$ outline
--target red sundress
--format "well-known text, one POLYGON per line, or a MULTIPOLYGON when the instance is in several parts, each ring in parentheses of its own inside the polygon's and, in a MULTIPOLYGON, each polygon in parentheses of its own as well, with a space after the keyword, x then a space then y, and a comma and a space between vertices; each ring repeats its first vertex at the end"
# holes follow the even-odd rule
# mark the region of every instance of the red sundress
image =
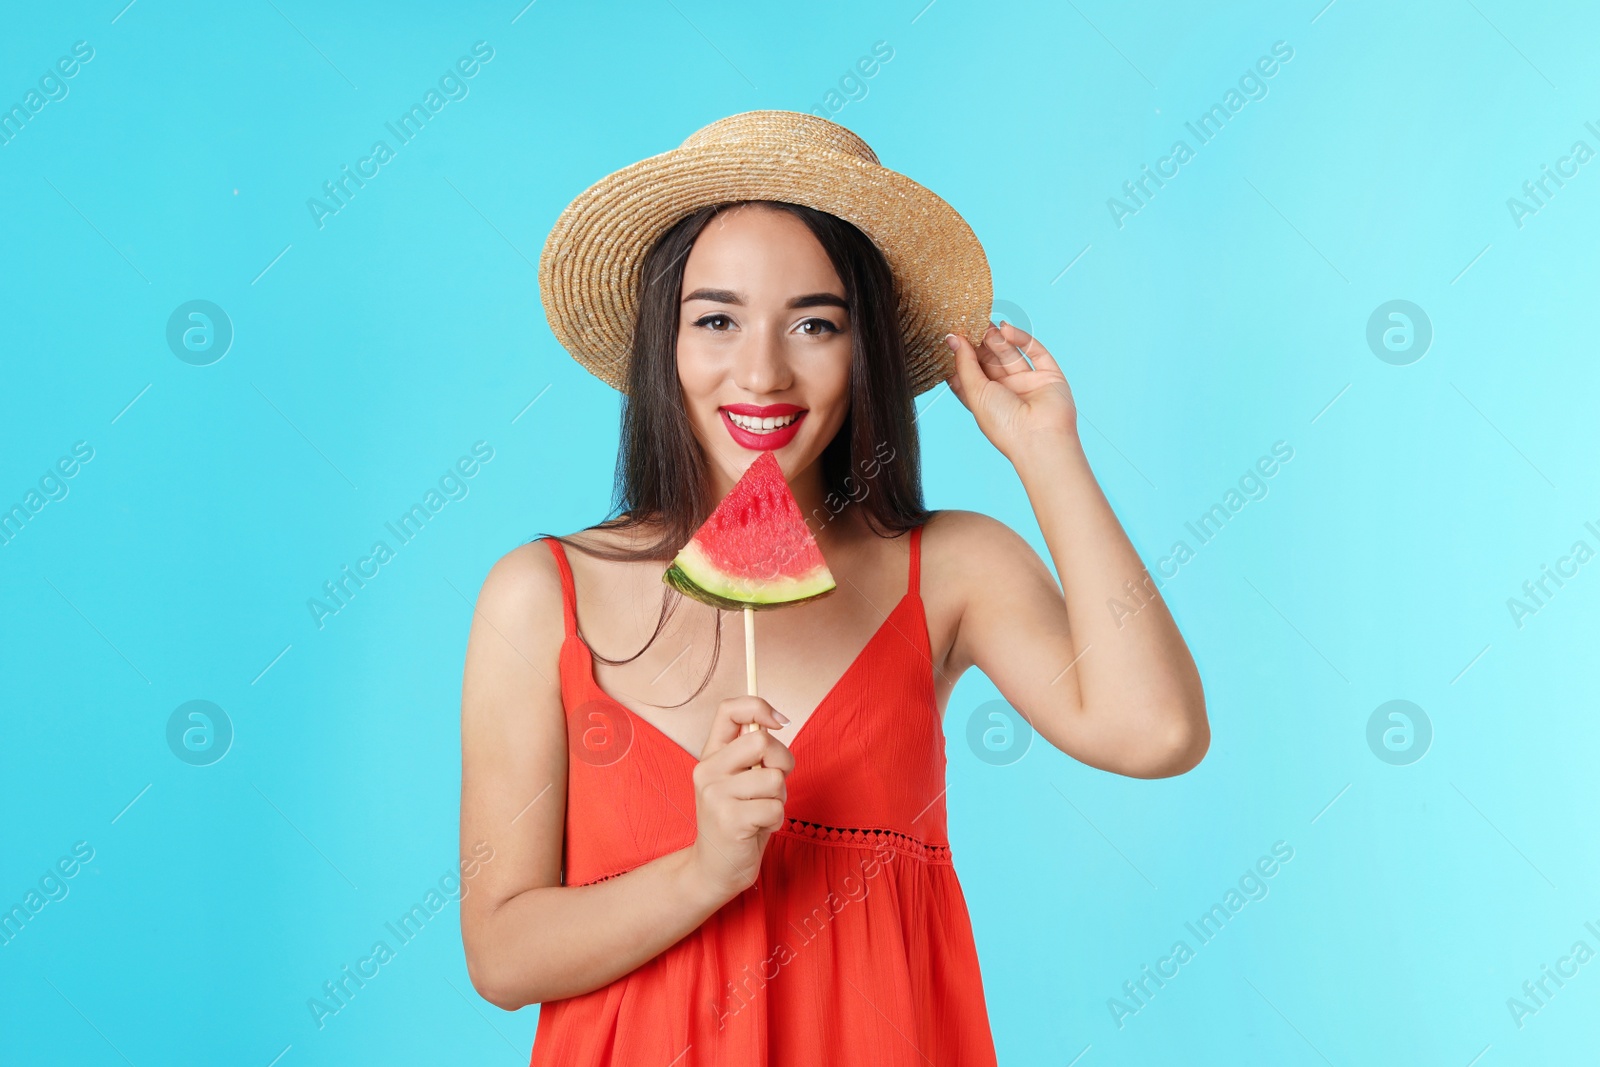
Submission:
MULTIPOLYGON (((758 879, 690 934, 639 968, 592 992, 542 1004, 531 1059, 536 1067, 871 1064, 880 1067, 980 1067, 996 1061, 969 914, 952 862, 946 831, 944 734, 936 711, 929 640, 919 584, 920 526, 911 531, 908 590, 790 743, 796 763, 787 780, 786 822, 769 837, 758 879)), ((548 540, 563 581, 565 637, 560 653, 561 690, 570 732, 563 882, 578 887, 620 874, 695 842, 694 755, 603 692, 594 678, 592 654, 578 633, 572 573, 560 542, 548 540)))

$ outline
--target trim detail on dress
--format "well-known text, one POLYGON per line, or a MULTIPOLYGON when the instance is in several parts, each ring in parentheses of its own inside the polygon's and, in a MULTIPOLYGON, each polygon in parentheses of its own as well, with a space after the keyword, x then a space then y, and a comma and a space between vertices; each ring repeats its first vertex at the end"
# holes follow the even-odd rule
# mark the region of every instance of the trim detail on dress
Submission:
POLYGON ((781 831, 823 843, 859 847, 886 847, 931 864, 954 865, 949 846, 931 844, 897 831, 872 828, 848 828, 832 827, 787 817, 781 831))

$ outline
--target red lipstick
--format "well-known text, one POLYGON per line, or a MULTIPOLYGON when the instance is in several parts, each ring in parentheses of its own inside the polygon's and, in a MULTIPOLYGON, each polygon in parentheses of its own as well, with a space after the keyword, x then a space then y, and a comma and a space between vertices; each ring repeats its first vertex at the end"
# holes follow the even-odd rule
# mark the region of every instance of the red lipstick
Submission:
POLYGON ((757 405, 740 403, 727 405, 719 409, 719 415, 733 440, 742 447, 754 450, 777 450, 792 441, 807 413, 806 409, 792 404, 757 405), (781 428, 763 432, 752 431, 739 426, 729 417, 730 413, 753 418, 781 417, 791 414, 795 416, 792 422, 781 428))
POLYGON ((777 417, 800 412, 804 409, 796 405, 783 403, 766 405, 758 405, 742 403, 726 405, 721 409, 737 414, 753 417, 777 417))

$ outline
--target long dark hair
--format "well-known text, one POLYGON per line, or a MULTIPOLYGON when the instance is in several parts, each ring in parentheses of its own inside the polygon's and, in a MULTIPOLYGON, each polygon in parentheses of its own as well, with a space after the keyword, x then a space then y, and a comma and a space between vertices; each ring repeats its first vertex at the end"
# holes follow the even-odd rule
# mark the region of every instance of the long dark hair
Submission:
MULTIPOLYGON (((658 239, 643 259, 621 424, 611 517, 585 530, 619 530, 658 525, 655 541, 634 549, 589 546, 559 535, 540 534, 593 557, 619 562, 670 561, 715 508, 706 459, 685 411, 676 362, 682 282, 688 252, 707 224, 723 210, 753 202, 789 212, 805 223, 827 254, 844 287, 851 330, 850 406, 843 425, 821 454, 825 504, 806 519, 814 533, 852 504, 863 509, 868 528, 880 536, 895 537, 926 521, 931 513, 923 505, 915 415, 899 321, 898 293, 888 263, 876 245, 856 226, 831 214, 797 204, 774 201, 742 201, 705 206, 677 222, 658 239)), ((650 639, 631 657, 613 660, 595 652, 595 659, 614 666, 639 658, 661 632, 683 595, 664 584, 662 608, 650 639)), ((714 673, 720 651, 721 613, 708 676, 684 704, 702 692, 714 673)))

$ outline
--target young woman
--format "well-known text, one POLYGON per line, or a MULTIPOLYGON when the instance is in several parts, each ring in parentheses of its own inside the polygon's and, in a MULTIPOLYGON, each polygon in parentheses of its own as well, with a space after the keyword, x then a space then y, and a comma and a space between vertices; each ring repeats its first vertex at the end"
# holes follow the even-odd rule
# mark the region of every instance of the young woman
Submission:
POLYGON ((588 369, 625 392, 616 518, 566 538, 542 538, 506 554, 484 581, 469 639, 463 693, 462 851, 477 856, 474 892, 462 896, 462 932, 474 987, 505 1010, 542 1003, 533 1064, 993 1064, 995 1056, 971 926, 946 839, 944 708, 966 669, 977 666, 1045 741, 1090 766, 1145 779, 1180 774, 1200 761, 1210 740, 1199 676, 1177 628, 1096 483, 1077 438, 1074 401, 1055 359, 1015 325, 989 326, 988 264, 965 222, 932 193, 884 167, 855 135, 811 114, 756 111, 716 122, 677 149, 617 172, 574 201, 553 231, 541 263, 541 291, 556 337, 588 369), (756 616, 761 698, 748 696, 735 616, 733 654, 721 655, 722 613, 663 587, 665 566, 761 451, 773 451, 839 585, 834 595, 756 616), (913 395, 945 381, 1023 480, 1061 584, 1019 534, 983 514, 923 508, 913 395), (1130 580, 1144 588, 1131 617, 1108 611, 1130 580))

